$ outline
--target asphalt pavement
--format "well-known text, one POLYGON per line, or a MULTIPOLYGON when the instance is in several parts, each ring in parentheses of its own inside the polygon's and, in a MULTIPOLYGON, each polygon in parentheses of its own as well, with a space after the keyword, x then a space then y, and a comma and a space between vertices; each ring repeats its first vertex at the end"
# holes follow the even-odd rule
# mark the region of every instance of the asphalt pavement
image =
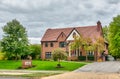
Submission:
POLYGON ((110 73, 120 73, 120 61, 110 61, 106 62, 97 62, 86 65, 74 71, 77 72, 102 72, 107 73, 105 72, 110 73))

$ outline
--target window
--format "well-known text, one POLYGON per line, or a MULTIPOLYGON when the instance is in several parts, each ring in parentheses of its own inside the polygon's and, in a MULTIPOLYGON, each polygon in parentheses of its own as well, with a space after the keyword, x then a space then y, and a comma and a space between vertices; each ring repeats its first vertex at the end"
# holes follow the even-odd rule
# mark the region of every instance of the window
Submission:
POLYGON ((94 54, 94 52, 90 51, 86 54, 88 54, 88 56, 93 56, 94 54))
POLYGON ((53 43, 51 41, 50 46, 53 47, 53 43))
POLYGON ((46 47, 48 47, 48 43, 46 41, 45 46, 46 47))
POLYGON ((60 42, 59 45, 59 47, 65 47, 66 46, 66 42, 60 42))
POLYGON ((51 52, 47 52, 46 51, 45 56, 47 59, 51 58, 51 52))
POLYGON ((80 56, 82 56, 82 52, 80 50, 79 55, 80 56))
POLYGON ((75 38, 76 37, 76 33, 74 32, 73 34, 73 38, 75 38))

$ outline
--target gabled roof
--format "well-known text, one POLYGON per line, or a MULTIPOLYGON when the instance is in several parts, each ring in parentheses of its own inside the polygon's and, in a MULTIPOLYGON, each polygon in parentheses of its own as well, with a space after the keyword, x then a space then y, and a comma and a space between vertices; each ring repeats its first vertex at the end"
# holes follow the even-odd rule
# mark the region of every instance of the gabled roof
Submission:
POLYGON ((50 29, 46 30, 46 31, 41 41, 57 41, 58 36, 63 32, 66 36, 67 38, 69 35, 73 30, 74 29, 76 29, 79 33, 80 34, 84 37, 88 37, 93 39, 92 40, 94 41, 93 37, 94 38, 95 38, 99 37, 101 32, 96 29, 98 29, 98 25, 94 25, 96 26, 85 26, 81 27, 81 26, 79 27, 75 27, 71 28, 73 27, 69 28, 62 28, 54 29, 50 29))
POLYGON ((61 34, 62 31, 66 36, 68 36, 70 32, 71 32, 73 28, 60 28, 58 29, 48 29, 45 33, 41 41, 57 41, 58 36, 61 34))

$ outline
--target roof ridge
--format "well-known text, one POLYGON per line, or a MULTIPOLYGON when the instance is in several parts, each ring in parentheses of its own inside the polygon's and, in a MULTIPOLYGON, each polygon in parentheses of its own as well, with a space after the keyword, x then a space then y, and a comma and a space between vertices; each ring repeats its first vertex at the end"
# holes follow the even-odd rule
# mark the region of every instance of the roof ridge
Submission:
POLYGON ((76 26, 70 27, 58 28, 48 28, 48 30, 52 30, 63 29, 68 29, 81 28, 92 27, 96 27, 98 25, 92 25, 90 26, 76 26))

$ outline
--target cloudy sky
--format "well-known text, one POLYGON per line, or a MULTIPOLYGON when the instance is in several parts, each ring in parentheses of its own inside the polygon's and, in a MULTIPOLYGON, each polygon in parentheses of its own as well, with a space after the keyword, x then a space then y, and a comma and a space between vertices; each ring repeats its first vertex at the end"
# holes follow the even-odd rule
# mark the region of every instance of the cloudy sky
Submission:
POLYGON ((120 14, 120 0, 0 0, 0 39, 2 39, 3 31, 2 32, 2 27, 8 22, 12 20, 12 19, 16 19, 26 28, 30 42, 33 43, 40 43, 40 40, 43 35, 44 34, 46 29, 50 28, 69 27, 77 26, 96 25, 97 20, 100 20, 103 26, 108 25, 113 20, 111 19, 119 14, 120 14))

